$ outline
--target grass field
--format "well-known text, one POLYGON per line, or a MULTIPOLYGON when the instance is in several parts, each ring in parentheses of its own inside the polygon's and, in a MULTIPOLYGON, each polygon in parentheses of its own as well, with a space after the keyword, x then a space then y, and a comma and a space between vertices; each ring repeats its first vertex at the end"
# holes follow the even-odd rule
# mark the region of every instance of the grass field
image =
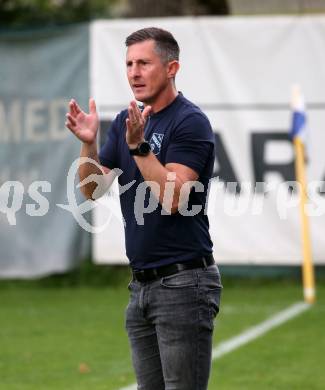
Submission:
MULTIPOLYGON (((124 311, 128 297, 125 278, 109 285, 87 286, 83 283, 78 286, 34 283, 0 282, 0 390, 116 390, 135 381, 130 361, 128 343, 124 328, 124 311)), ((312 308, 254 341, 232 352, 213 362, 209 390, 253 389, 325 389, 324 355, 325 351, 325 287, 318 284, 318 301, 312 308)), ((296 302, 301 300, 301 288, 298 281, 250 281, 224 280, 224 292, 221 312, 216 322, 215 345, 234 336, 296 302)))

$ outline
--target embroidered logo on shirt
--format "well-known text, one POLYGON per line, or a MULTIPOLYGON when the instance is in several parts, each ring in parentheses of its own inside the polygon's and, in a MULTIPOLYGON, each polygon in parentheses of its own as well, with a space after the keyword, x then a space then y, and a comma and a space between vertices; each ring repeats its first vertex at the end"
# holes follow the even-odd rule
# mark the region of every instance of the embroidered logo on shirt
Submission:
POLYGON ((164 135, 164 134, 157 133, 153 133, 149 142, 152 152, 156 155, 158 155, 161 149, 162 142, 164 135))

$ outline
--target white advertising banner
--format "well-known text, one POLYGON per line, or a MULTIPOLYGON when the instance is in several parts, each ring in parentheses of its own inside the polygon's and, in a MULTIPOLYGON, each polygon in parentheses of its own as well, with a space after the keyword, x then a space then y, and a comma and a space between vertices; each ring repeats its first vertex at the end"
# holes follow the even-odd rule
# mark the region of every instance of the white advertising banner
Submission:
MULTIPOLYGON (((97 103, 100 113, 103 139, 108 124, 120 110, 124 109, 133 97, 127 81, 125 70, 125 39, 128 34, 142 27, 157 26, 170 30, 178 41, 181 49, 180 63, 181 67, 176 79, 177 87, 184 95, 202 108, 209 118, 216 135, 216 159, 214 177, 211 181, 208 212, 215 257, 219 264, 262 264, 287 265, 301 263, 301 234, 298 193, 295 189, 294 150, 289 135, 291 121, 290 100, 292 84, 300 83, 306 102, 308 126, 308 161, 307 170, 309 202, 308 206, 313 256, 316 265, 325 263, 325 93, 325 17, 262 17, 222 18, 203 18, 176 18, 115 21, 98 21, 91 24, 90 41, 90 90, 97 103)), ((125 254, 123 224, 119 206, 116 186, 114 195, 106 195, 93 211, 94 221, 101 231, 93 236, 93 254, 97 263, 120 263, 127 262, 125 254)))

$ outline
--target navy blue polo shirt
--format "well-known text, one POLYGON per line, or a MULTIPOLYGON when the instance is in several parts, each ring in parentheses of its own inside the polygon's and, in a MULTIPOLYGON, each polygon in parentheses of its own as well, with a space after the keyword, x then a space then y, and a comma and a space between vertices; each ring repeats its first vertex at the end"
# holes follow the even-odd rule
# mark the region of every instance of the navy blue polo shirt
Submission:
MULTIPOLYGON (((201 208, 199 212, 192 216, 184 216, 179 212, 169 215, 163 212, 160 204, 150 213, 141 213, 141 224, 138 217, 139 213, 135 206, 138 185, 145 187, 144 180, 133 158, 130 154, 125 138, 126 128, 125 122, 129 112, 125 109, 119 113, 108 130, 106 142, 100 150, 99 157, 101 164, 111 169, 118 168, 123 172, 118 179, 121 187, 135 180, 134 184, 126 191, 120 195, 121 210, 125 221, 125 233, 126 253, 132 269, 140 269, 151 268, 178 262, 183 262, 212 253, 212 243, 209 233, 209 223, 205 208, 209 180, 212 176, 214 161, 214 135, 209 121, 199 108, 189 101, 180 93, 172 103, 160 111, 149 116, 145 129, 145 139, 150 143, 152 151, 160 162, 164 165, 168 163, 177 163, 185 165, 196 171, 199 176, 198 181, 202 183, 201 188, 192 188, 189 198, 187 210, 192 211, 192 207, 201 208)), ((148 188, 143 202, 146 208, 150 197, 150 189, 148 188)))

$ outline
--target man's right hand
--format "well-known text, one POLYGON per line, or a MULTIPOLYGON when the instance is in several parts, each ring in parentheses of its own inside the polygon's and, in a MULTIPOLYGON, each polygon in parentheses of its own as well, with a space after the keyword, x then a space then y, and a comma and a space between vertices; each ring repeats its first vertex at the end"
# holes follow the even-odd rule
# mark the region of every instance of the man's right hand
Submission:
POLYGON ((99 120, 94 99, 90 98, 89 101, 89 114, 83 112, 77 103, 73 98, 69 103, 69 113, 66 114, 66 119, 67 119, 65 124, 68 129, 70 129, 73 134, 84 143, 88 144, 92 144, 96 141, 96 137, 99 125, 99 120))

